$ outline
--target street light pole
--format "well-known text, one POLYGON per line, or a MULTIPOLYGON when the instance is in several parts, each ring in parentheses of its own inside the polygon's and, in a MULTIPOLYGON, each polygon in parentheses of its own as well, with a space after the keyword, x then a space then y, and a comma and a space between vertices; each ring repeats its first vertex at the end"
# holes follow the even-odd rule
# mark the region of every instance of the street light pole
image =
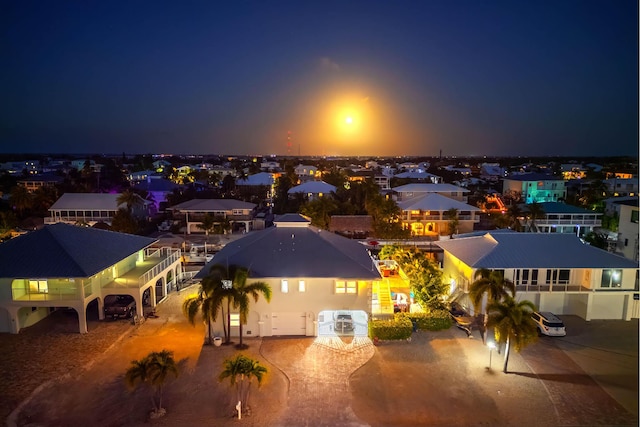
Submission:
POLYGON ((487 345, 490 349, 490 352, 489 365, 488 369, 491 370, 492 360, 492 354, 493 350, 496 346, 494 342, 488 342, 487 345))

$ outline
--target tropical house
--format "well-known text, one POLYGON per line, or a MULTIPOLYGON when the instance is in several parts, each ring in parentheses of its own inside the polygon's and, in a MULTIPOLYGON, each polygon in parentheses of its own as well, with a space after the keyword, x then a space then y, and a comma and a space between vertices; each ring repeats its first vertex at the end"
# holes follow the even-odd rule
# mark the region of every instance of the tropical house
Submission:
POLYGON ((167 210, 172 212, 173 219, 178 220, 184 219, 186 226, 186 233, 191 234, 195 232, 200 233, 206 232, 201 227, 204 217, 208 214, 213 216, 217 225, 228 223, 231 228, 239 228, 245 232, 251 231, 255 212, 256 204, 233 199, 193 199, 167 208, 167 210))
POLYGON ((639 219, 640 210, 637 197, 635 200, 619 201, 619 210, 620 210, 618 227, 617 242, 615 252, 637 263, 639 260, 639 219))
POLYGON ((491 231, 478 235, 436 242, 444 251, 442 264, 444 277, 450 284, 452 299, 458 299, 472 310, 468 301, 469 288, 475 279, 476 271, 483 269, 501 271, 506 279, 510 280, 516 285, 516 298, 533 301, 540 310, 567 315, 578 315, 586 320, 599 319, 628 319, 640 317, 640 302, 638 298, 638 263, 583 243, 578 237, 572 234, 546 233, 524 233, 491 231))
MULTIPOLYGON (((307 218, 297 214, 286 214, 276 219, 274 227, 252 233, 234 241, 233 245, 226 245, 194 278, 201 279, 206 276, 213 265, 229 266, 234 265, 246 268, 249 272, 247 283, 258 281, 265 282, 272 288, 272 298, 270 304, 263 299, 251 303, 247 325, 242 329, 246 336, 283 336, 287 335, 324 336, 345 332, 359 336, 366 336, 369 314, 393 314, 393 303, 390 296, 390 275, 383 279, 382 270, 388 266, 379 264, 371 256, 365 246, 355 241, 312 226, 307 218), (353 320, 353 330, 346 331, 336 330, 336 321, 340 316, 353 320)), ((238 330, 234 328, 231 333, 238 334, 238 330)))
POLYGON ((467 204, 468 199, 467 194, 470 191, 452 184, 442 183, 412 183, 392 188, 394 195, 394 199, 399 202, 419 197, 422 197, 428 194, 438 194, 467 204))
POLYGON ((26 176, 22 178, 18 179, 17 184, 20 186, 25 188, 27 192, 32 193, 41 188, 54 188, 58 185, 63 184, 64 178, 58 175, 50 173, 43 173, 41 174, 34 174, 26 176))
POLYGON ((104 319, 103 309, 105 298, 110 295, 131 295, 136 303, 136 317, 143 320, 143 301, 148 299, 148 304, 153 307, 166 296, 182 273, 180 250, 168 248, 150 248, 156 239, 59 223, 18 237, 0 244, 0 332, 18 333, 20 329, 33 325, 59 308, 72 308, 78 313, 79 333, 87 333, 87 316, 104 319))
MULTIPOLYGON (((542 212, 540 217, 535 219, 535 226, 538 232, 547 233, 570 233, 581 237, 586 235, 602 225, 601 217, 602 213, 559 202, 543 202, 537 204, 542 212)), ((532 220, 526 218, 531 204, 521 204, 520 208, 523 215, 518 220, 524 229, 532 220)))
POLYGON ((428 193, 420 197, 410 198, 397 203, 402 211, 402 215, 401 219, 403 228, 410 230, 413 236, 444 236, 450 234, 449 225, 451 220, 448 215, 451 210, 455 210, 457 214, 457 227, 453 234, 466 233, 473 231, 474 224, 479 222, 481 209, 467 204, 455 199, 450 198, 437 193, 428 193))
MULTIPOLYGON (((110 224, 117 211, 122 208, 127 208, 126 203, 117 203, 121 193, 65 193, 49 208, 50 216, 44 219, 44 224, 53 224, 61 222, 71 224, 82 224, 92 226, 99 222, 110 224)), ((140 219, 148 218, 153 208, 153 202, 144 199, 136 195, 139 200, 139 202, 131 206, 132 215, 140 219)))
POLYGON ((542 202, 557 202, 566 198, 566 193, 565 182, 562 177, 539 173, 527 173, 523 174, 513 174, 503 178, 503 196, 516 200, 520 200, 525 203, 542 202))
POLYGON ((303 195, 304 199, 310 201, 315 200, 321 197, 328 196, 336 192, 336 187, 323 181, 309 181, 293 187, 288 190, 288 197, 293 198, 297 194, 303 195))

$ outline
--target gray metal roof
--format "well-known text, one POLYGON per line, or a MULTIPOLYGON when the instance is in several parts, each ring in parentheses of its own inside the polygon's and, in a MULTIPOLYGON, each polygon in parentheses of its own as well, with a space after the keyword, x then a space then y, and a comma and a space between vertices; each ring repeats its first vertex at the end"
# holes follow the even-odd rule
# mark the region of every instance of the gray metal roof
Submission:
POLYGON ((638 263, 583 243, 578 237, 572 234, 552 233, 496 233, 488 232, 484 236, 461 238, 435 242, 440 247, 473 268, 499 269, 512 268, 638 268, 638 263))
POLYGON ((193 199, 173 206, 167 209, 188 212, 196 212, 219 211, 229 211, 235 209, 239 209, 250 210, 254 209, 257 205, 253 203, 246 202, 234 199, 193 199))
POLYGON ((50 210, 106 210, 117 211, 119 207, 125 207, 127 204, 122 204, 118 205, 117 200, 121 194, 101 193, 65 193, 51 206, 50 210))
POLYGON ((236 181, 236 185, 245 186, 257 186, 261 185, 266 186, 271 186, 274 182, 274 178, 272 173, 265 172, 261 172, 256 174, 251 175, 244 179, 239 179, 236 181))
POLYGON ((322 181, 309 181, 293 187, 288 190, 288 194, 299 193, 311 193, 315 194, 320 193, 324 193, 328 194, 336 191, 336 187, 332 185, 322 181))
POLYGON ((417 193, 421 192, 436 193, 452 192, 463 193, 468 193, 469 190, 452 184, 444 183, 412 183, 392 188, 393 191, 398 192, 412 192, 417 193))
POLYGON ((156 239, 128 234, 57 223, 0 244, 0 277, 23 278, 66 278, 89 277, 152 244, 156 239))
POLYGON ((280 225, 251 233, 226 245, 195 277, 200 278, 205 277, 211 266, 216 264, 241 266, 249 269, 250 278, 303 278, 337 278, 371 280, 380 279, 380 274, 366 248, 356 241, 313 227, 284 227, 280 225))
POLYGON ((425 196, 413 198, 399 202, 398 205, 403 211, 415 210, 430 211, 446 211, 452 208, 456 209, 459 211, 480 211, 480 209, 476 207, 454 199, 435 193, 427 193, 425 196))

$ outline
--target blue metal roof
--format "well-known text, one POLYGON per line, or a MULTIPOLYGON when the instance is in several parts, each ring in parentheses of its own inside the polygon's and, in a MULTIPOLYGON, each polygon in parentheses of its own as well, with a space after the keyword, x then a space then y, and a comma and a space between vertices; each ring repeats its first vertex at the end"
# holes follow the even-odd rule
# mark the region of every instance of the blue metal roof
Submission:
POLYGON ((496 233, 488 232, 484 236, 453 239, 436 242, 436 244, 472 268, 498 269, 517 268, 638 268, 638 263, 622 257, 583 243, 578 237, 572 234, 552 233, 496 233))
POLYGON ((128 234, 58 223, 18 237, 0 244, 0 277, 21 278, 48 278, 63 277, 74 278, 91 276, 152 244, 156 239, 128 234))

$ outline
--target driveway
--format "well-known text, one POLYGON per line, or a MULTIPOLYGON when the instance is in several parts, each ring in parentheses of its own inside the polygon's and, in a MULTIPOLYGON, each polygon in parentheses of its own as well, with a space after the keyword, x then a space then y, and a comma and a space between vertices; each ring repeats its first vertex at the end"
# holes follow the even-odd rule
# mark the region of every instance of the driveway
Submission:
MULTIPOLYGON (((438 332, 417 332, 410 342, 383 343, 375 347, 366 339, 254 338, 245 340, 251 347, 244 352, 269 368, 269 375, 260 389, 254 387, 251 398, 252 415, 239 420, 234 417, 234 394, 229 384, 216 381, 224 359, 235 354, 233 346, 203 346, 204 324, 193 326, 187 323, 180 309, 184 297, 196 289, 187 289, 169 297, 157 310, 158 317, 137 326, 129 326, 111 348, 97 347, 87 369, 70 372, 47 384, 14 411, 9 424, 34 427, 63 425, 120 426, 231 426, 288 426, 344 425, 348 426, 483 425, 637 425, 637 414, 632 414, 616 401, 559 347, 563 342, 542 340, 519 354, 512 352, 508 374, 501 373, 501 357, 484 346, 479 338, 471 338, 456 328, 438 332), (147 420, 150 404, 148 389, 127 390, 122 378, 130 361, 164 348, 173 351, 180 365, 181 375, 169 381, 165 389, 164 405, 169 413, 163 419, 147 420)), ((58 347, 53 341, 46 345, 56 350, 38 363, 45 366, 53 357, 68 362, 74 360, 75 346, 94 338, 91 333, 73 341, 69 347, 58 347)), ((16 376, 44 382, 47 378, 31 371, 34 362, 15 365, 16 376)), ((637 347, 629 350, 637 358, 637 347)), ((576 329, 567 322, 568 331, 576 329)))

